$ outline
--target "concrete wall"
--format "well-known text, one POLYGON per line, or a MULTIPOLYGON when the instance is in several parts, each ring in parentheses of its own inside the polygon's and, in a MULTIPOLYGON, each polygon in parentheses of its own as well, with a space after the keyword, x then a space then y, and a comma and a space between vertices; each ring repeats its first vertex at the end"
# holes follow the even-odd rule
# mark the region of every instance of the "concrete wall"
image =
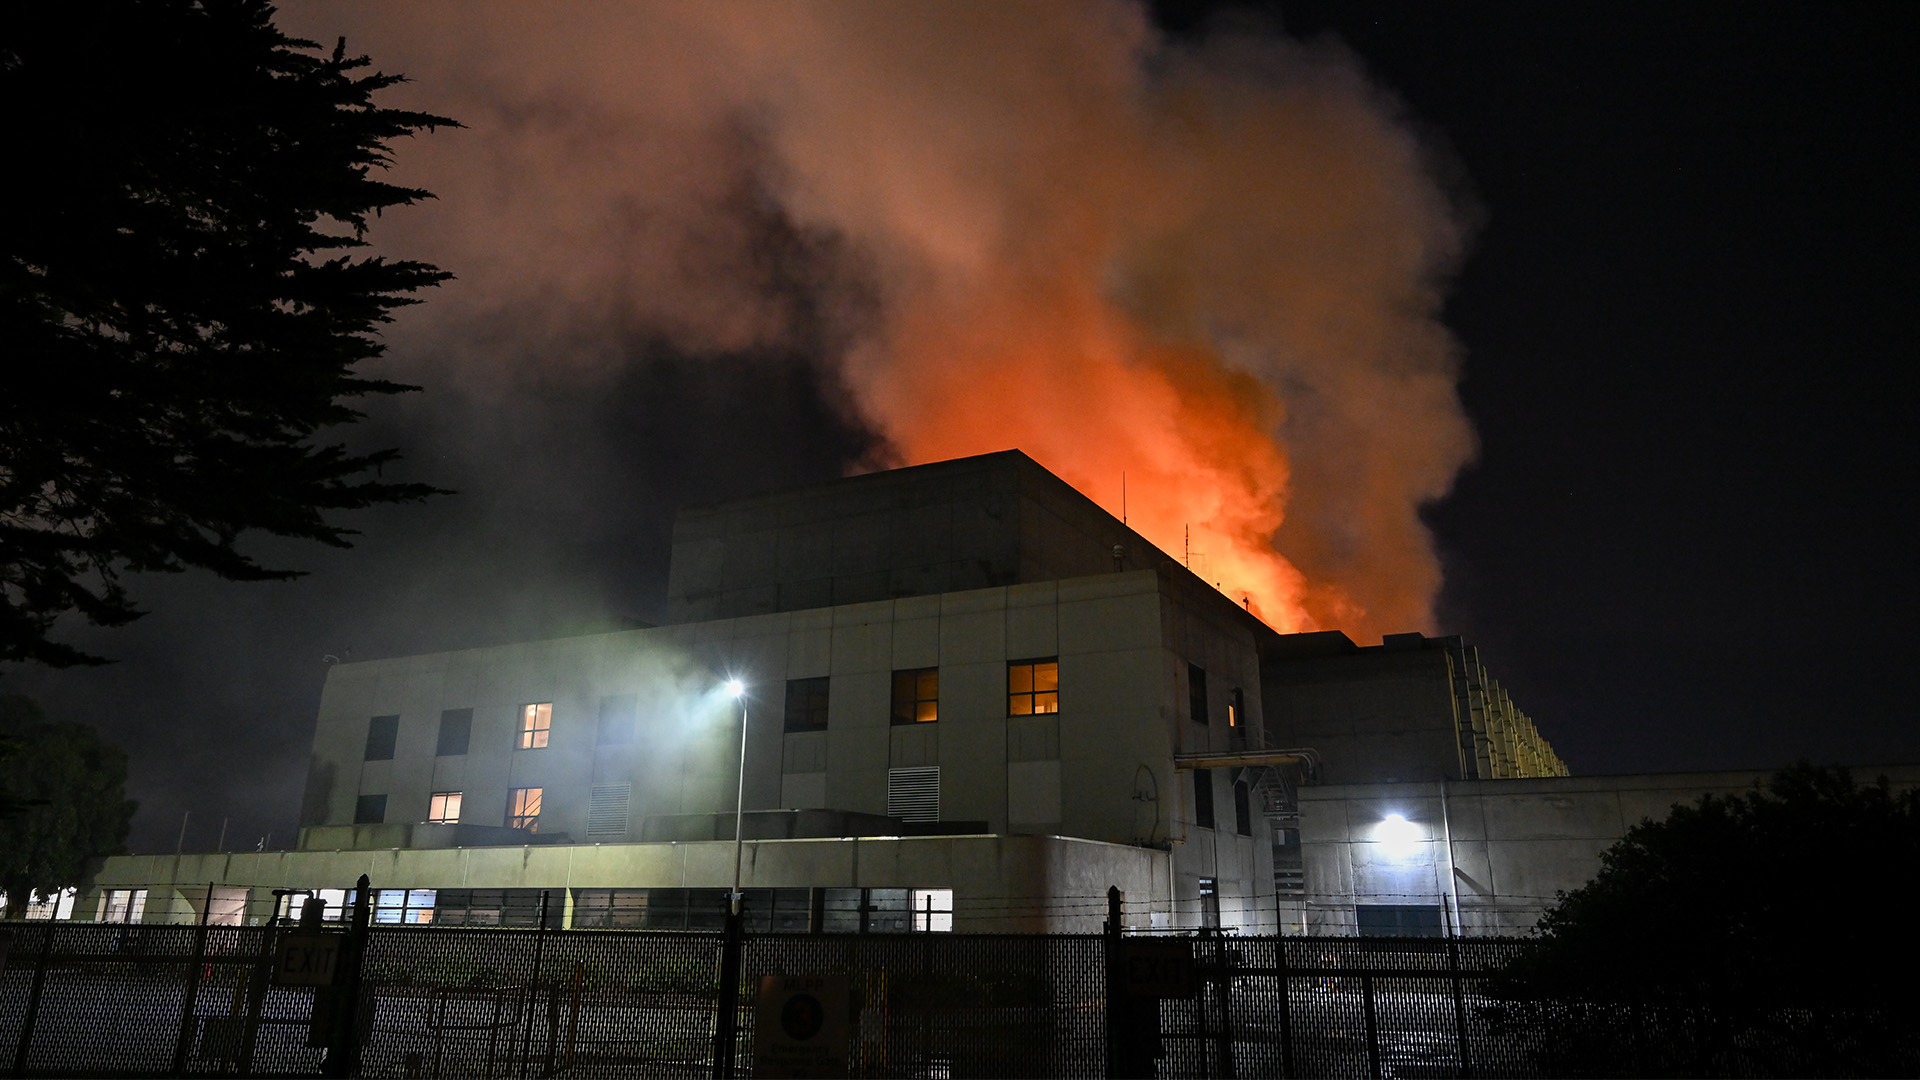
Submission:
MULTIPOLYGON (((1136 847, 1057 837, 958 836, 942 837, 748 841, 744 846, 743 887, 952 888, 955 894, 955 930, 980 932, 1094 932, 1104 918, 1106 889, 1115 885, 1128 895, 1129 920, 1144 927, 1173 908, 1166 853, 1136 847)), ((375 888, 512 888, 560 890, 576 888, 725 887, 731 883, 734 849, 730 842, 327 852, 316 851, 174 856, 123 856, 107 859, 92 888, 75 906, 76 918, 92 919, 103 888, 148 888, 148 922, 194 921, 210 881, 220 889, 247 888, 247 919, 256 922, 272 914, 272 889, 350 888, 365 873, 375 888)))
POLYGON ((334 667, 323 692, 304 825, 351 825, 358 795, 385 794, 388 822, 423 821, 432 791, 462 791, 464 822, 502 826, 510 788, 543 787, 542 833, 586 840, 587 795, 594 784, 632 783, 630 828, 604 842, 634 839, 643 816, 732 811, 738 746, 737 706, 715 689, 726 673, 750 683, 746 808, 815 808, 884 814, 888 769, 922 764, 941 767, 941 819, 987 821, 991 830, 1061 833, 1111 841, 1166 841, 1173 805, 1162 802, 1143 818, 1132 795, 1171 784, 1171 734, 1185 651, 1208 656, 1244 675, 1252 666, 1250 647, 1207 644, 1215 630, 1188 628, 1180 650, 1169 650, 1161 583, 1151 571, 1136 572, 346 665, 334 667), (1062 697, 1057 715, 1009 718, 1006 714, 1006 664, 1011 660, 1059 657, 1062 697), (891 672, 921 666, 940 670, 940 721, 901 728, 891 723, 891 672), (829 676, 829 725, 825 732, 784 732, 785 680, 829 676), (603 697, 627 694, 638 697, 640 726, 630 746, 597 746, 599 705, 603 697), (515 750, 518 710, 530 702, 552 702, 552 724, 546 748, 515 750), (472 736, 465 756, 435 756, 441 713, 472 708, 472 736), (363 761, 370 718, 400 715, 398 743, 392 761, 363 761))
MULTIPOLYGON (((1514 934, 1528 931, 1560 891, 1578 889, 1599 870, 1601 853, 1643 820, 1664 818, 1675 805, 1690 803, 1705 794, 1747 793, 1771 775, 1767 770, 1458 782, 1348 785, 1302 789, 1300 815, 1307 890, 1300 917, 1309 934, 1354 933, 1356 904, 1435 905, 1458 909, 1459 925, 1466 934, 1514 934), (1414 829, 1410 843, 1395 845, 1382 838, 1378 826, 1389 814, 1401 814, 1414 829)), ((1898 787, 1920 786, 1920 765, 1855 769, 1863 782, 1885 774, 1898 787)))
POLYGON ((1259 663, 1249 619, 1215 591, 1145 569, 1086 577, 337 666, 323 691, 307 805, 309 837, 394 833, 350 826, 358 795, 385 794, 388 822, 422 821, 432 791, 461 790, 464 821, 490 827, 504 823, 510 787, 543 787, 542 838, 586 842, 588 792, 597 784, 631 784, 629 828, 601 842, 637 841, 645 816, 732 812, 738 756, 736 705, 715 690, 726 673, 750 683, 746 809, 820 808, 884 815, 888 769, 938 765, 942 821, 982 821, 991 833, 1056 835, 1174 850, 1175 895, 1197 905, 1200 878, 1216 879, 1225 910, 1269 911, 1273 877, 1265 819, 1255 813, 1251 838, 1234 834, 1232 775, 1214 775, 1217 830, 1195 826, 1190 774, 1173 770, 1172 754, 1260 745, 1259 663), (1032 717, 1006 716, 1007 662, 1042 657, 1059 658, 1060 712, 1032 717), (940 720, 898 727, 891 723, 891 673, 923 666, 940 671, 940 720), (782 717, 786 679, 829 677, 829 723, 825 732, 784 732, 782 717), (600 700, 624 693, 638 697, 640 726, 632 746, 596 746, 600 700), (545 749, 514 750, 518 710, 529 702, 552 702, 552 725, 545 749), (441 712, 474 710, 468 754, 435 756, 441 712), (369 719, 400 715, 394 760, 363 762, 369 719), (1202 727, 1187 712, 1188 663, 1208 669, 1214 722, 1202 727), (1239 728, 1228 727, 1225 704, 1236 686, 1245 692, 1239 728))

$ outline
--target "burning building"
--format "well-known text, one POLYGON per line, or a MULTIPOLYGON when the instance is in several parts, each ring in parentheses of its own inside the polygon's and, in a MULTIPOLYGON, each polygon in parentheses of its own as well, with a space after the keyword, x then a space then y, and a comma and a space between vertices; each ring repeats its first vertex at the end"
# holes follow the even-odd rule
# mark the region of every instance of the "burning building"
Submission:
POLYGON ((681 512, 675 527, 666 626, 339 665, 330 670, 320 708, 296 851, 111 860, 83 911, 133 912, 136 889, 171 890, 197 908, 215 881, 214 901, 233 919, 263 914, 274 889, 334 890, 366 872, 381 890, 382 919, 490 924, 530 921, 544 892, 550 921, 573 926, 698 927, 716 923, 734 872, 736 809, 741 823, 740 876, 751 920, 768 927, 852 932, 910 928, 1067 930, 1098 926, 1108 885, 1126 892, 1128 918, 1142 926, 1280 929, 1368 925, 1372 906, 1424 925, 1452 915, 1441 887, 1417 903, 1349 892, 1330 922, 1302 839, 1317 785, 1434 784, 1565 776, 1566 767, 1461 640, 1402 633, 1365 648, 1334 632, 1284 635, 1023 454, 1009 451, 868 475, 681 512))

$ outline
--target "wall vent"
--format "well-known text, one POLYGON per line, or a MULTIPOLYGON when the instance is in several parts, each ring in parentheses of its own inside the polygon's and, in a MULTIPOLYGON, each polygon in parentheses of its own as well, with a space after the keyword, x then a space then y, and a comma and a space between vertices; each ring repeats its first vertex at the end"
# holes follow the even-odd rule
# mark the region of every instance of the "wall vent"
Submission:
POLYGON ((628 831, 632 784, 594 785, 590 791, 587 828, 587 837, 624 837, 628 831))
POLYGON ((906 821, 938 821, 940 815, 939 792, 939 766, 890 769, 888 773, 887 804, 887 815, 906 821))

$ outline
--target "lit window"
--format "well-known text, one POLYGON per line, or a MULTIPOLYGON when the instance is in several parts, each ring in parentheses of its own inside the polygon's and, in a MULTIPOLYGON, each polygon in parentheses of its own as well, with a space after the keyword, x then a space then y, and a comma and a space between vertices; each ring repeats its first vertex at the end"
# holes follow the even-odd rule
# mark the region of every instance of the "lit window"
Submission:
POLYGON ((953 928, 953 891, 949 889, 916 889, 912 891, 913 930, 917 932, 951 932, 953 928))
POLYGON ((371 918, 372 923, 387 925, 432 923, 436 899, 436 890, 379 889, 374 891, 371 918))
POLYGON ((521 714, 517 747, 521 749, 543 748, 548 745, 551 723, 552 706, 550 702, 524 705, 521 714))
POLYGON ((1201 910, 1202 925, 1211 928, 1220 927, 1220 906, 1216 878, 1199 878, 1198 887, 1201 910))
POLYGON ((1244 715, 1244 697, 1243 692, 1240 688, 1236 687, 1231 690, 1228 706, 1228 721, 1229 727, 1238 728, 1243 721, 1244 715))
POLYGON ((507 826, 535 833, 541 811, 543 788, 533 787, 512 789, 510 794, 507 826))
POLYGON ((459 822, 462 802, 462 791, 434 792, 430 798, 428 821, 435 824, 454 824, 459 822))
POLYGON ((895 725, 937 721, 938 717, 938 668, 925 668, 893 672, 892 721, 895 725))
POLYGON ((119 923, 137 923, 142 921, 147 897, 147 889, 107 889, 102 894, 97 921, 119 923))
POLYGON ((1008 716, 1016 716, 1057 713, 1058 709, 1058 664, 1055 658, 1013 662, 1008 665, 1008 716))
POLYGON ((789 732, 817 731, 826 730, 828 723, 829 677, 787 680, 785 709, 785 730, 789 732))

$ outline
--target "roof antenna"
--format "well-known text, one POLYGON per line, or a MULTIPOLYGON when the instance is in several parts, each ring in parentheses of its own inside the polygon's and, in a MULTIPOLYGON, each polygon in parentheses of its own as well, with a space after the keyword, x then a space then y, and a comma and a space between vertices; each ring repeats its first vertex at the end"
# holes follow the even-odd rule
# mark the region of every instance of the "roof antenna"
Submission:
POLYGON ((1126 474, 1123 469, 1122 477, 1123 499, 1123 525, 1127 524, 1127 497, 1126 474))

